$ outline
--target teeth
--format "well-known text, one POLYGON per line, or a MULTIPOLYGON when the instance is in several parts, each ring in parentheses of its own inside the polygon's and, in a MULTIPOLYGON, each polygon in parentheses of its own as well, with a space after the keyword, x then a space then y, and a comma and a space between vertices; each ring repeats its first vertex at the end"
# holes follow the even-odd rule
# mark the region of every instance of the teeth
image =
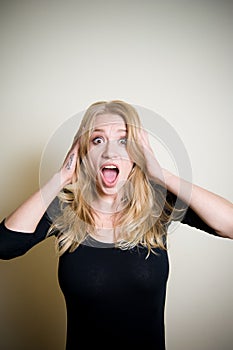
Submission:
POLYGON ((117 167, 113 165, 107 165, 105 166, 104 167, 104 168, 113 169, 117 169, 117 167))

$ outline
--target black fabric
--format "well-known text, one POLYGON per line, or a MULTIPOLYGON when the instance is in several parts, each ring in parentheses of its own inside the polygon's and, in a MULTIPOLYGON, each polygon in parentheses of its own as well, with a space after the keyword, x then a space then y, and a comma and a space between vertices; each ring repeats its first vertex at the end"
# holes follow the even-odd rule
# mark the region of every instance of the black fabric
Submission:
POLYGON ((157 255, 151 254, 148 259, 145 259, 147 253, 145 248, 133 249, 124 251, 116 248, 99 248, 86 245, 82 245, 71 254, 66 252, 60 259, 59 266, 59 282, 66 301, 67 309, 67 349, 71 350, 78 348, 82 349, 81 344, 87 348, 94 343, 96 347, 106 348, 114 341, 114 345, 154 345, 154 349, 165 350, 164 335, 164 307, 169 266, 167 252, 157 250, 157 255))
POLYGON ((40 242, 45 239, 48 230, 51 224, 47 215, 48 214, 44 214, 42 218, 38 224, 36 229, 34 233, 30 233, 18 232, 8 229, 5 225, 5 218, 0 224, 0 259, 8 260, 22 255, 26 253, 27 251, 40 242))
MULTIPOLYGON (((151 346, 157 350, 165 350, 164 311, 169 265, 168 256, 165 250, 156 249, 155 254, 151 253, 146 260, 146 248, 139 247, 128 250, 122 250, 107 244, 98 245, 96 240, 92 239, 82 244, 72 253, 67 252, 60 257, 58 271, 59 282, 67 305, 67 343, 66 350, 82 349, 87 348, 94 343, 96 347, 108 348, 113 344, 117 346, 139 346, 151 346)), ((11 259, 24 254, 32 247, 44 239, 50 225, 49 217, 45 213, 33 234, 15 232, 6 228, 3 220, 0 225, 0 259, 11 259)), ((189 207, 179 219, 183 223, 215 235, 215 231, 201 220, 190 207, 189 207)), ((173 196, 169 199, 173 201, 177 198, 173 196)))

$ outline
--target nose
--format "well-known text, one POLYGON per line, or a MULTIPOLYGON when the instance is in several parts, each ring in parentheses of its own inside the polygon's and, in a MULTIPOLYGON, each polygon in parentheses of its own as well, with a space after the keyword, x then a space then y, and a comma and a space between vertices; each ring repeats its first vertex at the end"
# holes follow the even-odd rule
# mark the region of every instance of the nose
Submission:
POLYGON ((110 140, 106 142, 103 147, 104 147, 103 152, 102 154, 103 158, 117 158, 115 157, 119 156, 119 152, 117 142, 112 140, 110 140))

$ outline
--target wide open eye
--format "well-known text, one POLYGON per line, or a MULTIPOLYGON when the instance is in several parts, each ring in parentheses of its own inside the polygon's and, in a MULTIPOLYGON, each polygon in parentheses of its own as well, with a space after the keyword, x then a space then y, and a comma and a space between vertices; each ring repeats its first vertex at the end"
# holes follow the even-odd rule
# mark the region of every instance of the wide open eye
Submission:
POLYGON ((96 145, 104 142, 104 139, 101 137, 96 137, 92 140, 93 144, 95 144, 96 145))
POLYGON ((123 139, 122 137, 119 141, 120 144, 122 145, 126 145, 127 141, 127 139, 125 136, 123 139))

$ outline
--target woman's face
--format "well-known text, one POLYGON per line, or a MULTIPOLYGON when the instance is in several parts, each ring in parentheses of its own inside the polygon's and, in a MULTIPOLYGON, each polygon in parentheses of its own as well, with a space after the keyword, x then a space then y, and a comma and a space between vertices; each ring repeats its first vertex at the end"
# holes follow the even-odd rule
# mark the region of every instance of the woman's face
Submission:
POLYGON ((128 154, 126 149, 127 135, 126 125, 123 118, 119 115, 115 114, 105 114, 96 116, 90 139, 90 145, 88 157, 95 175, 96 177, 96 184, 98 191, 101 196, 111 195, 116 195, 119 190, 125 183, 133 166, 133 163, 128 154))

